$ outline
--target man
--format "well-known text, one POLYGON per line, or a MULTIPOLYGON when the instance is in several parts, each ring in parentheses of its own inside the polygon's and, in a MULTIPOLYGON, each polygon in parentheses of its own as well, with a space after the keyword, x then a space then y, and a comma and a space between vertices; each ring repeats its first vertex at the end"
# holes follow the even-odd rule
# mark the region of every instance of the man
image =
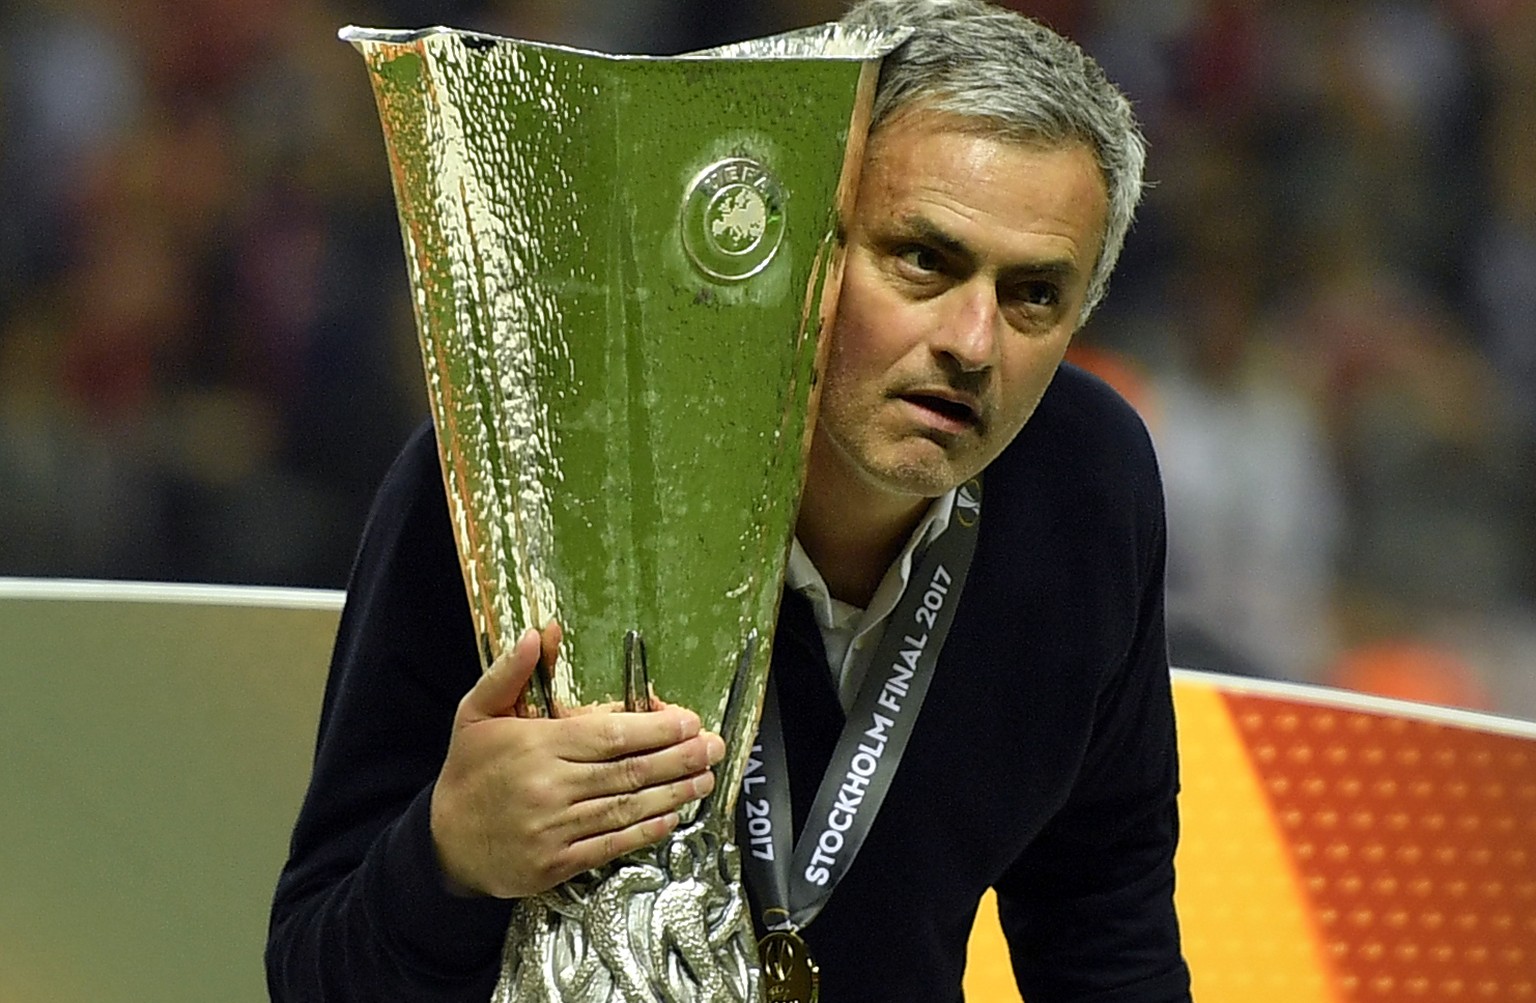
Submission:
MULTIPOLYGON (((1162 612, 1164 544, 1160 485, 1147 435, 1131 410, 1101 384, 1060 363, 1071 336, 1102 296, 1140 194, 1144 147, 1126 101, 1074 45, 1019 16, 968 0, 948 4, 874 0, 849 13, 853 23, 912 24, 918 33, 885 62, 857 204, 846 226, 846 265, 769 681, 778 712, 760 738, 781 751, 794 834, 813 842, 828 824, 810 813, 823 782, 840 783, 835 747, 869 676, 878 692, 885 667, 871 663, 885 625, 900 622, 927 578, 927 554, 975 545, 948 635, 924 646, 922 697, 907 742, 882 757, 891 782, 879 806, 847 806, 831 828, 863 827, 856 853, 823 840, 812 906, 789 895, 799 934, 821 967, 823 1000, 959 1000, 967 939, 980 895, 995 887, 1020 986, 1029 1002, 1159 1003, 1189 999, 1172 904, 1176 763, 1162 612)), ((685 708, 537 720, 512 714, 543 646, 558 645, 558 627, 527 635, 485 676, 479 672, 430 431, 408 445, 382 488, 355 567, 326 695, 313 778, 274 905, 267 971, 275 1000, 486 1000, 494 984, 511 903, 670 833, 680 807, 710 791, 722 746, 685 708)), ((777 902, 772 875, 748 872, 760 932, 777 902)))

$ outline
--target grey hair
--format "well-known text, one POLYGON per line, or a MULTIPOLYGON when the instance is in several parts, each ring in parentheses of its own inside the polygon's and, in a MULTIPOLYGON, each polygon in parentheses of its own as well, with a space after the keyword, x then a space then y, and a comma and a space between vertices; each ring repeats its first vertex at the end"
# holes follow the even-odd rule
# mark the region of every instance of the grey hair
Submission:
POLYGON ((1056 147, 1084 141, 1094 152, 1108 192, 1108 210, 1101 251, 1090 280, 1079 323, 1084 322, 1103 298, 1142 194, 1147 146, 1128 99, 1106 76, 1098 64, 1071 41, 1023 15, 976 0, 862 0, 841 19, 843 24, 881 28, 912 27, 913 35, 884 60, 874 102, 871 135, 900 112, 918 106, 975 121, 981 132, 1024 143, 1056 147))

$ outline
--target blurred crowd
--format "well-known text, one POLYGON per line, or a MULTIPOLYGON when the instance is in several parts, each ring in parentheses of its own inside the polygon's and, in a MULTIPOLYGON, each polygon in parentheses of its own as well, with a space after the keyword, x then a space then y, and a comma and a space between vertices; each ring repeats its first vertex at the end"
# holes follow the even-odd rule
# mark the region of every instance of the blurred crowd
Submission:
MULTIPOLYGON (((1170 623, 1175 662, 1186 666, 1343 685, 1536 717, 1536 160, 1536 0, 1019 0, 1014 5, 1079 40, 1134 99, 1152 144, 1151 191, 1108 302, 1079 338, 1073 358, 1113 382, 1143 413, 1160 449, 1170 507, 1170 623)), ((7 53, 0 71, 0 574, 341 586, 374 484, 426 406, 383 147, 361 60, 334 36, 339 25, 454 25, 611 51, 672 53, 833 18, 842 6, 830 0, 372 0, 20 0, 0 12, 7 53)))

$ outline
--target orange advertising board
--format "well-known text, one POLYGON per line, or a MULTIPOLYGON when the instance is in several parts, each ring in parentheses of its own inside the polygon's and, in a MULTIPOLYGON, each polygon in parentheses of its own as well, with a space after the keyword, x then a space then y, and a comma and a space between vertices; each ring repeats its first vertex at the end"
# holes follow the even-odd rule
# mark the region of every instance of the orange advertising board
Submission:
MULTIPOLYGON (((1195 997, 1201 1003, 1407 1003, 1411 1001, 1536 1001, 1536 724, 1312 687, 1177 671, 1174 688, 1180 734, 1182 839, 1178 859, 1178 905, 1195 997)), ((978 916, 965 983, 968 997, 988 1003, 1018 998, 991 899, 978 916)))

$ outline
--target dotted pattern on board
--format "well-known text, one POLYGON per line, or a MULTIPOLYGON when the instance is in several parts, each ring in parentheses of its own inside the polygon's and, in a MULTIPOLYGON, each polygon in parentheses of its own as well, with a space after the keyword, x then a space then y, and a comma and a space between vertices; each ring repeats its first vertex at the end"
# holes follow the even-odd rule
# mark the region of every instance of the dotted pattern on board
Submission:
POLYGON ((1536 1001, 1536 742, 1428 722, 1229 693, 1228 703, 1290 849, 1303 892, 1308 896, 1326 956, 1345 999, 1367 1001, 1536 1001))
POLYGON ((1190 965, 1194 998, 1202 1003, 1342 1003, 1316 937, 1310 904, 1295 878, 1291 854, 1223 694, 1207 684, 1179 680, 1174 689, 1179 734, 1181 834, 1178 853, 1176 898, 1185 957, 1190 965))

